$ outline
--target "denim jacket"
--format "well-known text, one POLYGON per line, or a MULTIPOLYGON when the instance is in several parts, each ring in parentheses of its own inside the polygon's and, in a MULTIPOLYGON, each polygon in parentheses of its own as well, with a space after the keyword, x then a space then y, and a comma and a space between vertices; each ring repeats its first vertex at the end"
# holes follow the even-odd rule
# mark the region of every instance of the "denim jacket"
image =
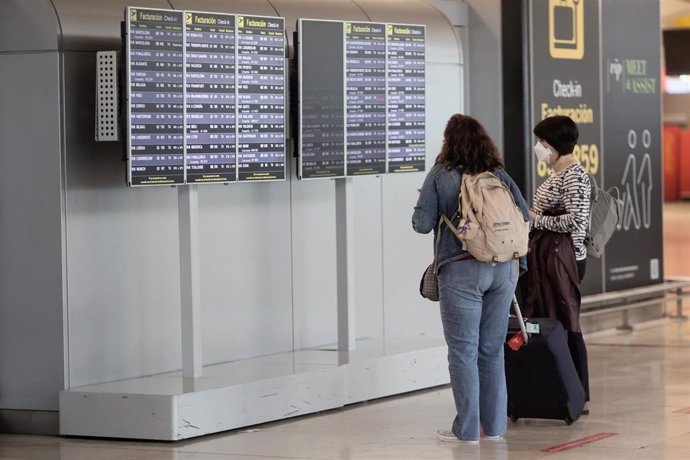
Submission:
MULTIPOLYGON (((441 164, 435 164, 428 173, 423 184, 412 218, 412 226, 416 232, 426 234, 433 230, 435 245, 438 237, 438 225, 441 214, 444 214, 457 225, 459 218, 456 214, 458 210, 458 197, 461 181, 461 173, 456 169, 448 170, 441 164)), ((442 223, 441 228, 441 239, 438 246, 437 263, 439 268, 445 264, 459 259, 468 255, 454 234, 442 223)), ((491 171, 508 186, 522 212, 525 219, 529 219, 528 207, 519 189, 507 172, 502 169, 491 171)), ((527 267, 526 257, 520 257, 520 272, 526 271, 527 267)))

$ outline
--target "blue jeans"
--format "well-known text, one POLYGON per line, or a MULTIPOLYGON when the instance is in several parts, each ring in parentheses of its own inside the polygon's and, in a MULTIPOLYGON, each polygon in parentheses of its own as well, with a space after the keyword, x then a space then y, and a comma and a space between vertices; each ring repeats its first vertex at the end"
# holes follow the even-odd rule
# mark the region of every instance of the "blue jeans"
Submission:
POLYGON ((457 412, 452 428, 453 433, 461 440, 478 440, 480 436, 480 424, 487 436, 503 435, 507 428, 507 393, 505 375, 503 345, 506 339, 510 306, 517 282, 517 266, 512 262, 500 263, 494 266, 473 259, 448 263, 441 268, 438 275, 441 315, 445 338, 448 346, 448 358, 451 384, 457 412))

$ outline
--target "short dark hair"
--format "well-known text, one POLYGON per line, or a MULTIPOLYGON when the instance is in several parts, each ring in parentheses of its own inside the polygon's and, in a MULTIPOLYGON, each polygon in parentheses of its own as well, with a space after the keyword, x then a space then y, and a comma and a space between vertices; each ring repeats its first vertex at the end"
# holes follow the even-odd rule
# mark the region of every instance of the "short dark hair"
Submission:
POLYGON ((469 174, 476 174, 504 167, 502 160, 495 145, 482 125, 472 117, 460 114, 455 114, 449 120, 445 128, 443 146, 435 162, 444 165, 448 170, 460 168, 469 174))
POLYGON ((533 133, 539 138, 545 140, 559 153, 559 156, 572 153, 579 137, 579 131, 575 122, 568 116, 557 115, 543 119, 534 128, 533 133))

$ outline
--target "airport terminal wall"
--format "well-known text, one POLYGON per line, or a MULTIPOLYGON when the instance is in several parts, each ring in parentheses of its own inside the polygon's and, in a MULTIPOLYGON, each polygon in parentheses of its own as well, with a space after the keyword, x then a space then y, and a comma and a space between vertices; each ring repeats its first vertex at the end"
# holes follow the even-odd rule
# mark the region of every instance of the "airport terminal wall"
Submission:
MULTIPOLYGON (((126 188, 122 142, 95 142, 96 51, 122 50, 121 27, 125 7, 134 3, 122 1, 21 0, 3 2, 0 31, 0 78, 3 82, 0 132, 5 180, 1 181, 3 249, 2 285, 0 289, 2 353, 0 408, 57 411, 57 392, 62 389, 172 371, 180 368, 180 268, 178 244, 178 193, 174 187, 126 188)), ((336 341, 335 180, 300 181, 295 178, 295 163, 288 151, 287 180, 279 182, 199 186, 200 266, 204 365, 306 348, 332 346, 336 341)), ((377 340, 411 337, 442 338, 437 308, 420 297, 416 290, 421 268, 428 262, 432 241, 411 231, 410 217, 424 173, 354 178, 353 183, 356 326, 356 338, 377 340)), ((459 40, 446 17, 424 1, 395 2, 374 0, 171 1, 141 0, 133 6, 167 9, 188 9, 285 17, 288 67, 292 65, 294 29, 298 18, 308 18, 424 24, 427 29, 426 164, 429 168, 440 148, 442 130, 449 114, 461 111, 463 63, 459 40)))

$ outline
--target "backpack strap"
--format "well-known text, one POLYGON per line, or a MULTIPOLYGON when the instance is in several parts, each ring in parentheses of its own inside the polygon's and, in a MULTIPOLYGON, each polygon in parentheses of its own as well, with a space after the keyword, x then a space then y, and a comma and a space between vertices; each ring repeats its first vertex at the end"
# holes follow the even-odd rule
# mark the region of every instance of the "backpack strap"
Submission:
POLYGON ((461 242, 463 250, 467 251, 467 246, 464 237, 460 231, 452 222, 446 215, 442 215, 442 220, 451 231, 457 239, 461 242))
POLYGON ((621 201, 620 196, 620 191, 618 187, 614 186, 612 186, 606 191, 612 196, 614 196, 612 192, 615 191, 615 197, 616 201, 620 202, 621 201))
MULTIPOLYGON (((591 185, 591 192, 593 196, 595 190, 600 188, 597 181, 595 176, 591 173, 587 173, 588 178, 589 177, 591 185)), ((613 186, 608 189, 604 191, 612 196, 614 196, 612 192, 615 190, 615 196, 616 200, 620 201, 620 192, 617 186, 613 186)), ((592 196, 591 198, 592 202, 596 197, 592 196)))
POLYGON ((599 188, 598 185, 596 178, 593 174, 589 173, 587 173, 587 175, 590 181, 590 202, 595 201, 597 197, 595 195, 596 190, 599 188))

